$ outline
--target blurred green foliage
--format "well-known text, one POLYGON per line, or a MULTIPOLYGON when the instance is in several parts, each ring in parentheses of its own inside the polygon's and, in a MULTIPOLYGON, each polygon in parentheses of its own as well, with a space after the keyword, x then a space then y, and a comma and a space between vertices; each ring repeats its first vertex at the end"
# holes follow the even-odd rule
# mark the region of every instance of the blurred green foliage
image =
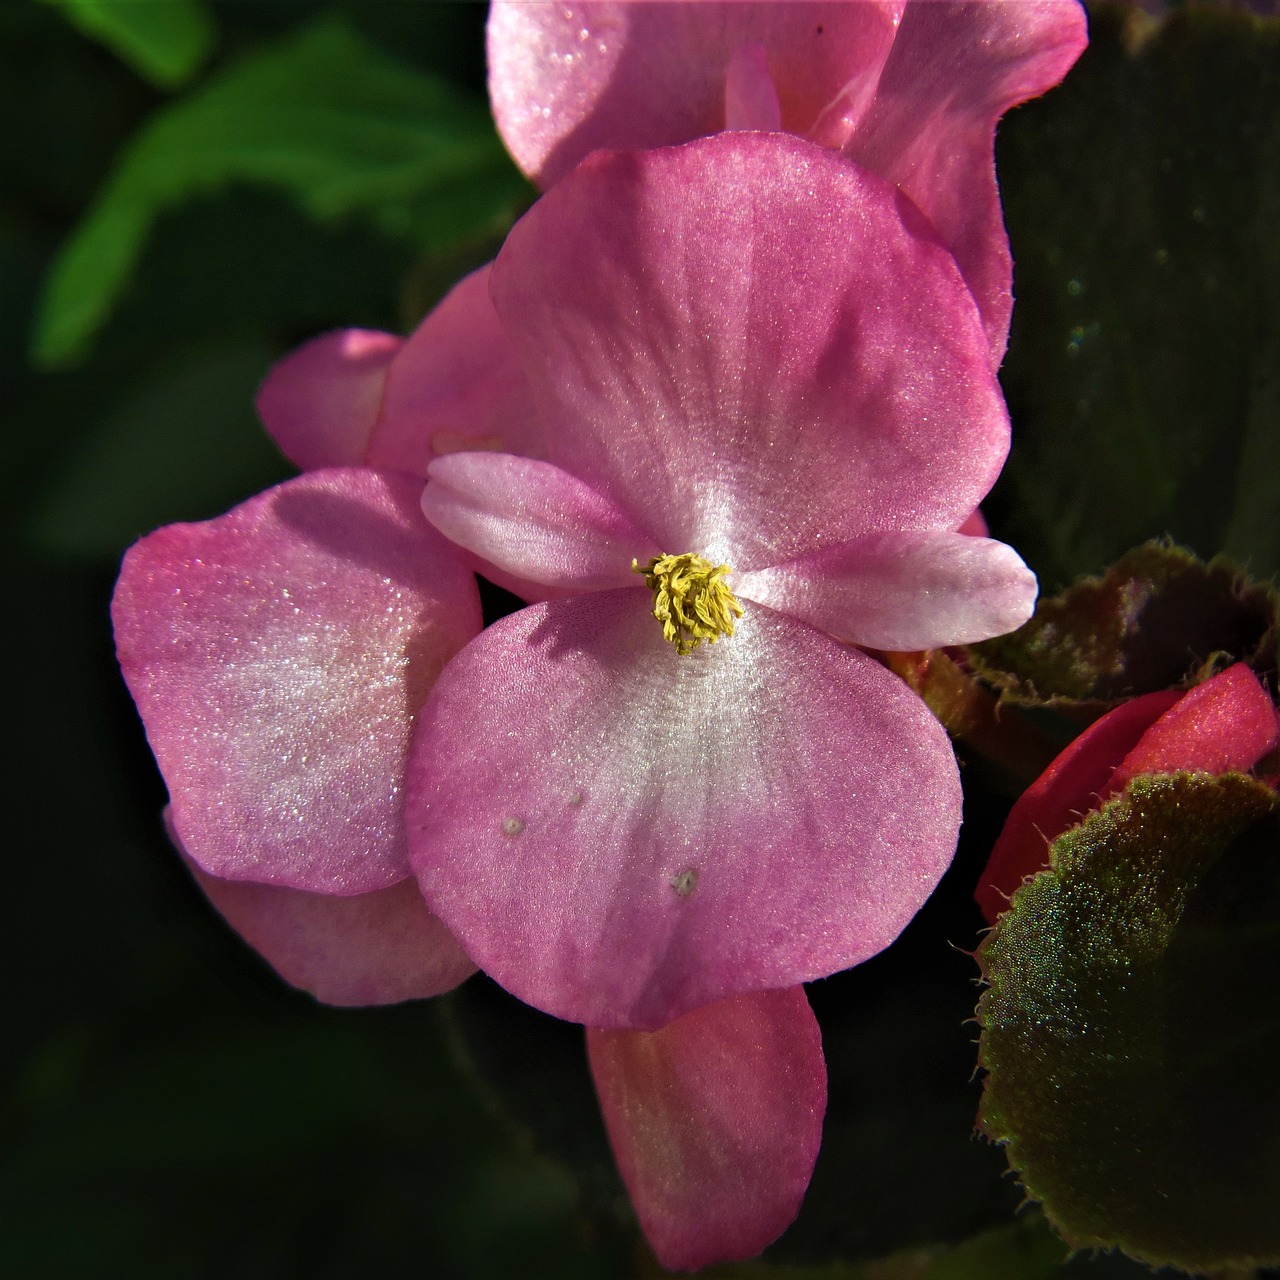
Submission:
POLYGON ((125 284, 154 220, 167 208, 237 181, 282 188, 306 212, 320 219, 362 218, 388 236, 401 237, 420 248, 441 250, 511 219, 526 187, 499 142, 484 103, 429 75, 397 64, 338 23, 325 19, 233 64, 194 93, 157 112, 127 146, 111 178, 61 253, 50 277, 36 329, 34 354, 41 363, 54 366, 81 355, 125 284))
POLYGON ((997 158, 1015 262, 1015 305, 1011 346, 1002 374, 1015 426, 1015 448, 998 490, 1009 514, 1005 532, 1052 589, 1100 568, 1140 541, 1169 534, 1206 557, 1225 551, 1261 578, 1280 570, 1280 239, 1280 22, 1227 6, 1180 6, 1159 24, 1138 9, 1096 4, 1090 10, 1090 46, 1061 88, 1011 114, 999 129, 997 158))
MULTIPOLYGON (((500 1277, 656 1275, 611 1167, 583 1064, 580 1033, 527 1011, 478 979, 448 1000, 384 1010, 331 1011, 284 987, 214 916, 167 847, 158 819, 165 792, 114 664, 106 610, 119 553, 156 524, 211 517, 289 473, 253 419, 252 390, 272 360, 306 337, 339 324, 407 331, 449 283, 490 250, 529 192, 498 148, 484 108, 483 6, 398 0, 214 0, 204 5, 21 0, 0 6, 0 379, 6 391, 8 591, 18 661, 8 697, 18 732, 5 939, 11 953, 0 1116, 0 1274, 27 1277, 500 1277)), ((1095 45, 1063 89, 1015 113, 1001 130, 1000 157, 1020 295, 1005 376, 1017 428, 1013 466, 988 508, 997 534, 1015 538, 1050 583, 1099 567, 1137 539, 1169 532, 1207 556, 1228 548, 1260 569, 1275 567, 1277 392, 1275 276, 1275 27, 1196 10, 1139 48, 1118 16, 1094 11, 1095 45)), ((1056 1246, 1012 1216, 1019 1197, 999 1150, 974 1139, 973 947, 981 924, 969 896, 1007 806, 969 775, 962 849, 943 885, 898 944, 866 966, 813 987, 832 1076, 827 1138, 802 1217, 766 1260, 731 1274, 899 1280, 1147 1274, 1122 1259, 1057 1263, 1056 1246)))
POLYGON ((114 51, 140 74, 159 88, 175 88, 187 82, 209 55, 216 41, 216 28, 209 8, 199 0, 45 0, 59 7, 74 26, 114 51))

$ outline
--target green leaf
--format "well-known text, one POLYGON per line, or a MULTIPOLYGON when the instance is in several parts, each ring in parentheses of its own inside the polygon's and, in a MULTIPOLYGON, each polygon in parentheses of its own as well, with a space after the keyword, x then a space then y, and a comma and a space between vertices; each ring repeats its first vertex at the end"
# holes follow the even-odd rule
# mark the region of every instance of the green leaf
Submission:
POLYGON ((1109 706, 1137 694, 1193 684, 1235 661, 1246 661, 1260 674, 1274 676, 1280 601, 1269 586, 1252 583, 1232 564, 1221 557, 1205 565, 1185 549, 1154 541, 1129 551, 1101 577, 1086 577, 1055 597, 1041 598, 1033 617, 1017 631, 967 649, 973 670, 999 689, 1005 699, 1025 705, 1046 704, 1094 716, 1109 706))
POLYGON ((111 49, 143 77, 161 89, 174 89, 187 82, 212 51, 217 32, 210 12, 202 0, 44 0, 61 9, 69 22, 83 33, 111 49))
POLYGON ((1016 299, 1010 349, 1002 374, 1015 428, 1015 446, 996 496, 1011 505, 1001 529, 1049 584, 1057 585, 1097 568, 1144 539, 1169 535, 1207 556, 1227 551, 1261 577, 1280 569, 1280 400, 1276 387, 1280 339, 1280 167, 1280 24, 1225 5, 1181 5, 1158 24, 1132 6, 1097 4, 1090 7, 1090 46, 1060 88, 1011 114, 1001 126, 997 149, 1002 192, 1014 256, 1016 299))
POLYGON ((113 175, 59 257, 49 279, 36 325, 35 358, 46 366, 66 363, 82 353, 123 289, 157 215, 195 196, 241 181, 282 189, 316 219, 355 219, 425 249, 440 250, 510 220, 528 188, 503 151, 484 106, 443 83, 387 59, 340 25, 324 21, 282 44, 244 60, 186 100, 163 109, 130 145, 113 175))
POLYGON ((1119 1247, 1142 1262, 1197 1271, 1280 1263, 1280 1095, 1275 1086, 1280 1040, 1280 811, 1274 791, 1243 775, 1182 774, 1137 778, 1125 793, 1054 843, 1051 867, 1024 886, 978 953, 988 987, 979 1004, 981 1065, 988 1071, 980 1120, 988 1135, 1005 1144, 1009 1163, 1061 1233, 1076 1247, 1119 1247))

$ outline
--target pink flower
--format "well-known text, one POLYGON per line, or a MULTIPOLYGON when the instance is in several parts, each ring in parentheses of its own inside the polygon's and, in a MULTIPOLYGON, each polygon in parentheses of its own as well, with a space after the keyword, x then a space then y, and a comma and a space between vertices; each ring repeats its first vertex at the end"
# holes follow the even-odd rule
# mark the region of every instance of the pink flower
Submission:
MULTIPOLYGON (((438 994, 473 974, 475 966, 422 898, 405 858, 401 805, 412 716, 445 663, 480 627, 474 580, 418 510, 421 481, 365 469, 321 469, 261 494, 217 520, 162 529, 137 543, 127 554, 113 603, 119 658, 172 796, 165 818, 171 837, 214 907, 287 981, 334 1005, 383 1004, 438 994)), ((817 1025, 802 989, 756 993, 696 1011, 656 1033, 587 1031, 587 1043, 608 1131, 643 1227, 663 1265, 680 1268, 757 1254, 793 1220, 809 1182, 821 1137, 827 1080, 817 1025)), ((322 452, 338 419, 305 408, 294 426, 301 451, 322 452)), ((347 352, 359 360, 358 342, 320 339, 347 352)))
POLYGON ((125 557, 112 605, 119 661, 170 793, 169 829, 214 905, 289 980, 336 1004, 378 1003, 437 994, 475 970, 446 928, 428 911, 410 878, 402 816, 404 776, 414 714, 446 661, 481 629, 477 585, 454 550, 420 517, 420 482, 388 471, 318 470, 270 489, 213 521, 165 527, 138 542, 125 557))
POLYGON ((1184 694, 1172 689, 1139 696, 1107 713, 1081 733, 1022 795, 1011 810, 974 896, 988 923, 993 923, 1025 878, 1047 867, 1049 845, 1140 774, 1191 771, 1218 773, 1250 770, 1277 744, 1277 713, 1266 691, 1246 665, 1240 662, 1184 694))
POLYGON ((856 647, 919 649, 1001 633, 1029 616, 1035 579, 1007 546, 955 532, 993 482, 1008 448, 1008 422, 971 295, 920 215, 887 183, 821 149, 785 135, 727 134, 666 151, 595 157, 558 185, 515 227, 492 272, 493 301, 541 409, 545 461, 487 452, 453 454, 431 463, 423 510, 442 532, 505 572, 545 584, 562 596, 499 621, 454 658, 419 716, 408 777, 409 853, 425 897, 480 966, 528 1004, 593 1027, 659 1028, 689 1010, 748 992, 787 987, 858 963, 891 942, 931 890, 953 854, 961 800, 954 758, 942 728, 901 681, 856 647))
POLYGON ((432 458, 461 449, 490 448, 535 455, 541 451, 527 385, 489 298, 489 266, 464 277, 407 339, 383 332, 357 329, 339 330, 311 340, 276 364, 258 393, 257 408, 265 426, 287 457, 303 469, 360 465, 423 477, 432 458))
POLYGON ((530 4, 517 0, 494 0, 488 32, 491 101, 500 130, 517 163, 546 188, 597 147, 639 149, 679 143, 723 129, 785 129, 842 152, 902 188, 934 223, 979 303, 994 363, 1002 357, 1009 329, 1011 268, 994 174, 993 141, 996 122, 1005 111, 1059 83, 1086 45, 1085 16, 1078 0, 862 0, 858 3, 628 3, 530 4))
MULTIPOLYGON (((275 364, 260 389, 255 404, 265 427, 285 455, 304 470, 350 465, 397 471, 425 479, 430 461, 459 450, 502 450, 537 457, 542 451, 536 410, 529 386, 489 297, 489 264, 457 283, 407 339, 380 331, 356 329, 335 330, 310 340, 275 364)), ((489 578, 528 601, 547 595, 543 587, 486 566, 489 578)), ((483 567, 473 557, 459 553, 472 570, 483 567)))

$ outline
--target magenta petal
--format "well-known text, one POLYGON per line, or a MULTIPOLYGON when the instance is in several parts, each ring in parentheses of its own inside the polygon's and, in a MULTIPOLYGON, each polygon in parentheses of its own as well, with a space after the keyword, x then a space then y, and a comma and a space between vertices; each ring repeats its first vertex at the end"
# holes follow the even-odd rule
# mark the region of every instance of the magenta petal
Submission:
POLYGON ((592 157, 548 193, 513 229, 494 267, 494 301, 546 406, 548 457, 610 498, 672 554, 695 550, 744 570, 778 563, 825 543, 888 530, 955 529, 985 495, 1008 452, 1008 421, 973 301, 948 256, 899 193, 863 169, 787 134, 728 133, 665 151, 592 157))
POLYGON ((429 469, 429 483, 422 497, 423 513, 446 537, 510 574, 549 585, 585 590, 644 585, 631 566, 637 558, 642 564, 660 551, 606 499, 571 475, 550 464, 505 454, 461 453, 436 460, 429 469))
POLYGON ((802 987, 742 996, 698 1009, 655 1032, 587 1030, 589 1058, 604 1119, 622 1176, 645 1234, 661 1264, 668 1269, 695 1270, 711 1263, 752 1257, 778 1237, 794 1219, 806 1191, 820 1145, 828 1085, 819 1029, 802 987))
POLYGON ((489 89, 496 123, 515 160, 545 188, 558 180, 596 148, 643 149, 684 142, 725 128, 726 83, 733 60, 745 45, 763 45, 778 93, 782 127, 793 133, 808 134, 828 104, 861 77, 871 86, 890 44, 900 4, 894 3, 631 3, 544 4, 499 0, 491 6, 488 33, 489 89))
POLYGON ((489 296, 490 267, 485 265, 459 282, 412 334, 388 374, 382 414, 370 444, 368 460, 370 466, 406 471, 424 477, 431 458, 456 451, 485 449, 533 455, 541 453, 540 433, 529 387, 489 296))
POLYGON ((645 591, 621 590, 582 595, 524 609, 487 629, 449 664, 419 718, 408 775, 406 815, 411 860, 426 898, 480 967, 520 998, 559 1017, 594 1026, 660 1027, 690 1009, 740 993, 797 984, 861 962, 892 941, 928 895, 953 856, 960 814, 960 788, 951 746, 939 723, 901 681, 867 656, 795 621, 748 603, 735 635, 682 657, 663 639, 645 591))
POLYGON ((476 970, 444 925, 427 909, 413 880, 347 898, 282 887, 218 879, 188 860, 189 867, 211 903, 250 946, 259 952, 287 983, 313 994, 322 1003, 338 1006, 382 1005, 429 997, 451 990, 476 970))
POLYGON ((314 472, 285 483, 206 523, 168 526, 142 540, 127 552, 113 602, 118 658, 170 792, 174 830, 191 857, 212 876, 266 882, 324 893, 355 894, 388 887, 407 875, 401 819, 401 791, 412 718, 443 665, 481 626, 475 580, 419 511, 420 480, 356 469, 314 472))
POLYGON ((1001 542, 959 533, 884 534, 826 548, 776 567, 734 576, 731 586, 740 595, 779 610, 849 642, 883 650, 910 651, 980 641, 1016 629, 1033 614, 1037 579, 1013 549, 1001 542))
POLYGON ((1057 85, 1087 44, 1085 13, 1077 0, 984 0, 913 0, 905 6, 892 49, 881 72, 875 96, 842 145, 845 153, 901 186, 932 221, 957 260, 984 317, 994 363, 998 363, 1006 344, 1011 306, 1011 266, 995 175, 993 147, 996 122, 1006 110, 1057 85))
POLYGON ((325 334, 304 344, 274 365, 259 390, 255 404, 263 423, 286 457, 304 470, 338 466, 357 466, 365 463, 368 444, 381 408, 387 371, 404 342, 392 334, 358 329, 347 329, 325 334))
POLYGON ((1218 773, 1249 770, 1277 744, 1277 712, 1266 689, 1246 663, 1237 663, 1190 690, 1152 725, 1118 765, 1110 786, 1118 792, 1136 774, 1187 771, 1218 773))

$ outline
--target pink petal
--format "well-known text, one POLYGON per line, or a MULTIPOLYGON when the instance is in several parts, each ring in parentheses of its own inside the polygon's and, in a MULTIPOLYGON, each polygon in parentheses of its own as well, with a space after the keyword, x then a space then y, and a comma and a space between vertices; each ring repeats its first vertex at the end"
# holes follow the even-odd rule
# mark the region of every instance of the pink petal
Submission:
POLYGON ((490 267, 486 265, 461 280, 409 337, 388 375, 382 414, 370 444, 367 461, 371 466, 405 471, 424 477, 431 458, 456 451, 486 449, 536 456, 541 452, 539 428, 528 385, 489 297, 490 267))
POLYGON ((1190 690, 1145 732, 1119 765, 1111 785, 1117 792, 1136 774, 1193 771, 1216 773, 1250 770, 1277 742, 1276 711, 1266 690, 1246 664, 1240 662, 1190 690))
POLYGON ((267 491, 213 521, 165 527, 136 544, 126 555, 113 603, 118 658, 171 795, 173 828, 189 855, 209 874, 325 893, 354 894, 390 887, 407 874, 401 818, 401 788, 413 716, 445 662, 481 627, 475 580, 419 511, 420 480, 355 469, 312 472, 267 491))
POLYGON ((663 639, 645 592, 623 590, 585 594, 524 609, 489 628, 450 663, 420 715, 409 771, 406 815, 411 859, 425 898, 479 965, 519 998, 556 1016, 594 1026, 654 1029, 701 1005, 750 991, 787 986, 857 964, 892 942, 927 896, 953 856, 960 813, 957 770, 946 733, 906 685, 867 656, 787 618, 749 603, 735 635, 682 657, 663 639))
POLYGON ((985 537, 989 535, 989 529, 985 518, 980 508, 974 510, 960 526, 958 532, 971 536, 985 537))
POLYGON ((609 498, 668 552, 696 551, 744 570, 779 563, 826 543, 889 530, 955 529, 985 495, 1008 451, 1008 420, 976 312, 952 261, 895 190, 848 162, 787 135, 733 132, 665 151, 593 157, 546 195, 514 228, 494 267, 494 302, 546 407, 547 456, 609 498))
POLYGON ((256 407, 264 425, 286 457, 303 469, 364 464, 369 439, 380 411, 388 368, 404 343, 399 337, 377 331, 349 329, 325 334, 304 344, 273 366, 256 396, 256 407))
POLYGON ((646 149, 683 142, 725 128, 726 80, 735 57, 746 45, 763 45, 780 101, 782 128, 803 135, 815 126, 824 108, 860 76, 872 85, 892 39, 899 3, 822 4, 702 3, 668 4, 531 4, 516 0, 496 0, 491 9, 488 32, 490 98, 499 130, 516 161, 545 188, 558 181, 594 149, 646 149))
POLYGON ((733 130, 753 130, 776 131, 781 130, 781 112, 776 89, 770 75, 766 52, 762 45, 755 43, 742 46, 731 58, 726 73, 725 96, 725 128, 733 130))
POLYGON ((956 258, 982 312, 995 362, 1003 355, 1011 306, 1011 267, 995 176, 993 145, 996 122, 1006 110, 1057 85, 1087 45, 1085 13, 1077 0, 960 1, 916 0, 906 5, 873 99, 843 141, 844 153, 899 185, 929 217, 956 258))
POLYGON ((700 1008, 655 1032, 587 1030, 587 1046, 601 1108, 618 1164, 646 1237, 664 1268, 692 1271, 711 1263, 752 1257, 778 1237, 794 1218, 807 1189, 820 1143, 828 1087, 819 1029, 802 988, 754 993, 700 1008))
POLYGON ((208 875, 186 855, 175 835, 170 833, 205 895, 242 938, 266 959, 285 981, 314 995, 322 1003, 338 1006, 380 1005, 433 996, 452 989, 476 970, 444 925, 428 911, 413 880, 406 880, 387 888, 346 898, 275 886, 225 880, 208 875))
POLYGON ((554 586, 585 590, 644 585, 630 567, 637 558, 642 564, 660 551, 604 498, 566 472, 550 464, 504 454, 460 453, 436 460, 429 469, 430 481, 421 501, 425 515, 446 537, 513 575, 554 586))
POLYGON ((1013 549, 1000 542, 958 533, 883 534, 825 548, 779 566, 735 576, 730 585, 736 593, 821 628, 842 640, 882 650, 911 651, 978 641, 1016 629, 1032 615, 1036 594, 1036 578, 1013 549))
POLYGON ((744 48, 761 45, 781 104, 781 127, 840 150, 903 188, 936 225, 974 292, 986 324, 993 364, 1003 355, 1011 303, 1009 257, 994 175, 993 139, 996 123, 1005 110, 1058 84, 1087 44, 1085 17, 1078 0, 909 0, 905 3, 808 4, 688 3, 681 5, 605 3, 565 6, 496 0, 489 26, 490 92, 499 129, 517 161, 545 188, 596 148, 639 149, 679 143, 740 124, 721 105, 742 99, 735 80, 744 48))
POLYGON ((1050 844, 1118 789, 1111 784, 1115 768, 1150 726, 1182 696, 1172 689, 1141 696, 1119 706, 1093 723, 1059 754, 1050 766, 1015 802, 998 839, 974 896, 988 923, 993 923, 1025 878, 1046 868, 1050 844))

